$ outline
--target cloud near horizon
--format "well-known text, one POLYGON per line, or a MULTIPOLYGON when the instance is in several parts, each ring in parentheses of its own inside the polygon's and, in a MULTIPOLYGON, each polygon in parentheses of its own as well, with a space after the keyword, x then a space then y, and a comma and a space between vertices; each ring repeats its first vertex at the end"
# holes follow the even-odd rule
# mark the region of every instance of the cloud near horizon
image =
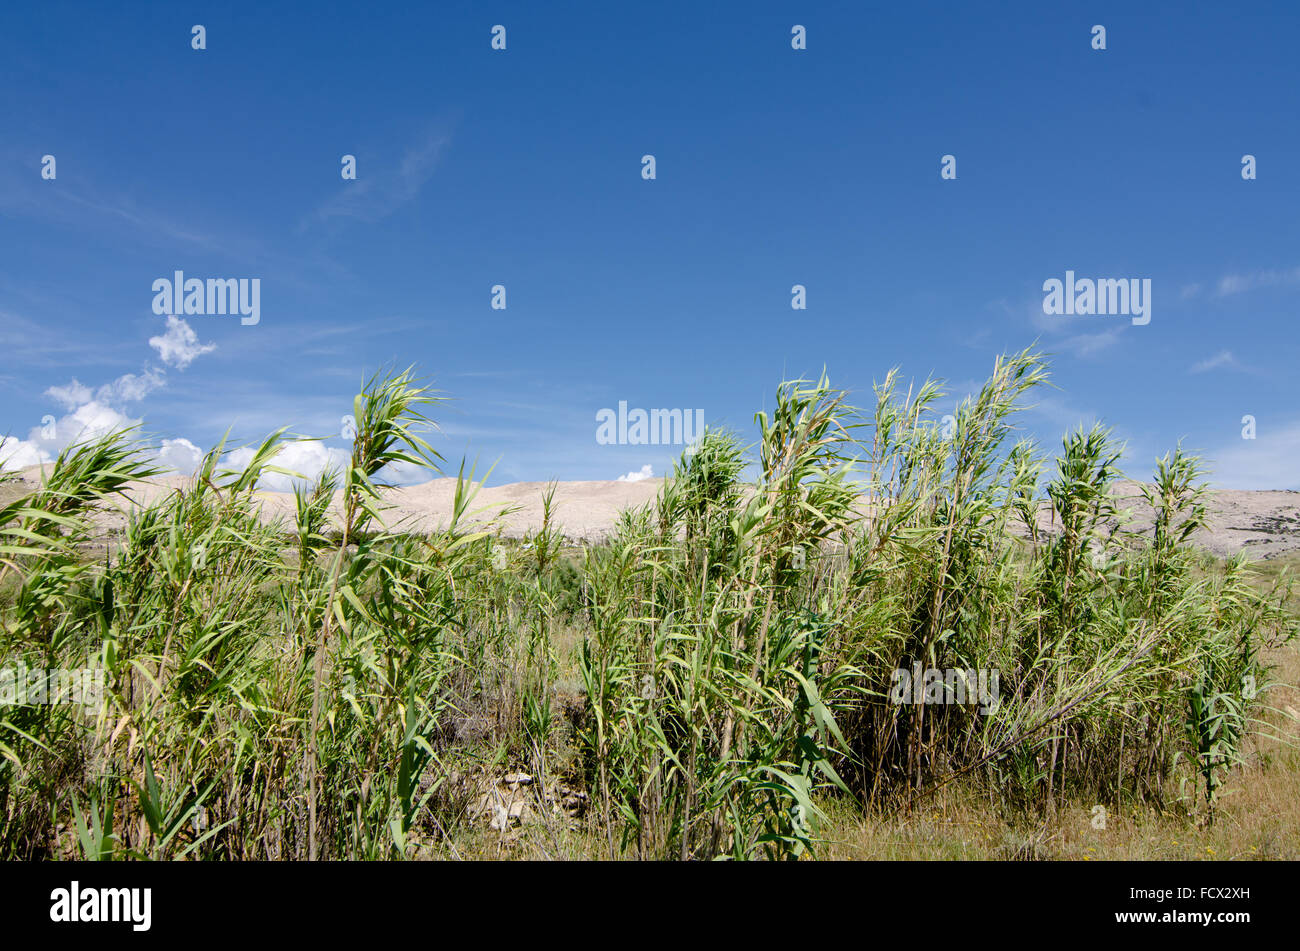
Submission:
MULTIPOLYGON (((48 413, 39 427, 33 427, 26 438, 0 436, 0 471, 13 471, 51 463, 63 450, 107 435, 140 427, 144 418, 126 412, 127 405, 144 400, 151 392, 166 385, 166 370, 148 366, 139 374, 129 373, 94 389, 75 379, 47 388, 43 394, 67 411, 60 419, 48 413)), ((350 451, 311 439, 285 440, 271 465, 297 474, 266 472, 258 483, 262 490, 288 492, 300 484, 314 482, 326 468, 342 469, 350 460, 350 451)), ((184 319, 169 315, 165 331, 147 341, 166 365, 182 371, 199 357, 216 349, 216 344, 203 343, 184 319)), ((152 461, 166 471, 191 476, 205 455, 205 450, 186 437, 163 438, 152 450, 152 461)), ((377 474, 379 484, 410 485, 429 480, 436 473, 405 463, 394 463, 377 474)), ((228 450, 221 464, 222 469, 241 470, 252 460, 255 450, 249 446, 228 450)))
POLYGON ((630 472, 618 477, 615 481, 622 482, 638 482, 655 477, 651 464, 646 464, 638 471, 630 472))
POLYGON ((1274 429, 1265 423, 1259 426, 1254 439, 1239 439, 1205 454, 1209 471, 1209 481, 1213 487, 1243 490, 1300 490, 1300 419, 1274 429))
MULTIPOLYGON (((42 418, 41 425, 31 428, 26 439, 10 436, 0 437, 0 471, 11 471, 52 462, 65 449, 100 438, 114 432, 129 430, 141 425, 144 419, 127 413, 127 407, 144 399, 153 391, 166 385, 166 371, 147 365, 140 374, 128 373, 94 389, 74 378, 66 384, 48 387, 43 394, 67 411, 60 419, 48 414, 42 418)), ((164 334, 150 338, 149 342, 167 365, 183 370, 197 357, 216 349, 216 344, 200 344, 194 331, 182 318, 169 317, 164 334)), ((170 465, 182 463, 200 453, 193 443, 182 439, 163 440, 157 457, 170 465)))

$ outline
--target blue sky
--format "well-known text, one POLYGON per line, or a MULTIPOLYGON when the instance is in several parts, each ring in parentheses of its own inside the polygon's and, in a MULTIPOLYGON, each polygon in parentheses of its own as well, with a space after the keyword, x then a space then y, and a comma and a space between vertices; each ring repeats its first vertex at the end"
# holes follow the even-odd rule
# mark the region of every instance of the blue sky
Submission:
POLYGON ((229 427, 236 441, 255 441, 283 424, 310 435, 337 434, 360 380, 385 363, 414 364, 448 396, 435 444, 453 469, 463 455, 496 466, 491 481, 612 478, 647 466, 664 475, 678 447, 597 444, 596 413, 604 407, 703 408, 707 422, 748 433, 780 379, 826 372, 868 405, 871 384, 897 365, 910 377, 943 376, 958 397, 985 378, 996 354, 1038 342, 1053 354, 1053 389, 1021 423, 1053 450, 1067 428, 1099 418, 1130 444, 1125 468, 1139 478, 1180 440, 1212 459, 1221 486, 1300 489, 1300 389, 1295 321, 1300 300, 1300 13, 1292 3, 1041 3, 962 4, 756 3, 728 5, 656 4, 422 4, 411 10, 348 4, 6 4, 0 15, 0 427, 11 458, 54 451, 73 429, 139 419, 149 435, 207 448, 229 427), (180 269, 189 277, 260 279, 260 322, 191 315, 179 329, 151 311, 152 283, 180 269), (1082 277, 1151 279, 1151 321, 1043 315, 1043 282, 1070 270, 1082 277), (357 180, 340 178, 342 155, 357 156, 357 180), (807 310, 791 310, 792 285, 807 287, 807 310), (1242 180, 1242 155, 1256 155, 1258 179, 1242 180), (942 155, 956 156, 957 179, 940 179, 942 155), (807 50, 791 49, 792 25, 806 26, 807 50), (506 286, 506 310, 490 308, 492 285, 506 286), (506 50, 490 49, 493 25, 506 26, 506 50), (1091 49, 1093 24, 1106 26, 1107 49, 1091 49), (191 49, 192 25, 205 25, 207 49, 191 49), (656 156, 656 179, 642 179, 642 155, 656 156), (57 178, 41 178, 45 154, 56 156, 57 178), (1244 415, 1256 417, 1256 439, 1241 438, 1244 415))

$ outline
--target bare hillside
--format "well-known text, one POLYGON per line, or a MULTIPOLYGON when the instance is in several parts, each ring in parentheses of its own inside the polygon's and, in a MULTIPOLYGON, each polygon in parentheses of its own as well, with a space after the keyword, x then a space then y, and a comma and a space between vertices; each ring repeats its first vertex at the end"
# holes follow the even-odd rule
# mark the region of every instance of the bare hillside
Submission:
MULTIPOLYGON (((1209 493, 1209 527, 1194 538, 1198 544, 1221 558, 1245 549, 1253 558, 1266 559, 1300 549, 1300 492, 1219 490, 1209 493)), ((557 483, 555 517, 559 529, 570 538, 597 541, 607 537, 622 509, 651 503, 664 481, 656 477, 636 482, 594 481, 557 483)), ((521 537, 541 524, 546 482, 525 482, 481 488, 470 507, 479 520, 499 516, 506 537, 521 537)), ((419 532, 445 525, 452 510, 456 479, 444 478, 414 486, 388 489, 385 494, 393 507, 386 518, 390 525, 419 532)), ((1151 511, 1141 497, 1138 483, 1124 482, 1117 487, 1128 529, 1149 529, 1152 523, 1151 511)), ((147 504, 187 484, 186 476, 163 476, 146 483, 133 484, 128 493, 135 504, 147 504)), ((261 491, 264 516, 292 521, 294 509, 292 494, 261 491)), ((40 485, 41 469, 33 468, 20 472, 16 480, 0 486, 0 504, 40 485)), ((123 502, 118 513, 104 517, 105 529, 124 526, 127 503, 123 502)), ((1049 533, 1052 528, 1051 512, 1044 508, 1039 525, 1049 533)))

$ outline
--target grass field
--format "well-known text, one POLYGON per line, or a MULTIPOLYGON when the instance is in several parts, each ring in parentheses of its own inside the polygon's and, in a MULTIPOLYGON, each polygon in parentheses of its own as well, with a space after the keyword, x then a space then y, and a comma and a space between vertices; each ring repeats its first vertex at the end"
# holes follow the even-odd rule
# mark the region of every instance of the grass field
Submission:
POLYGON ((1042 358, 1028 351, 999 359, 982 391, 961 405, 951 428, 935 425, 936 383, 909 391, 890 373, 864 413, 824 380, 782 383, 751 455, 731 433, 710 431, 681 461, 653 506, 625 512, 608 544, 573 546, 548 519, 520 544, 473 516, 475 477, 462 471, 453 518, 443 531, 415 536, 385 527, 377 478, 392 463, 439 463, 423 437, 437 398, 408 372, 375 378, 358 397, 351 465, 299 490, 294 522, 270 525, 258 517, 255 485, 275 463, 282 432, 269 437, 243 471, 222 471, 223 446, 207 455, 190 487, 139 510, 101 558, 94 513, 131 482, 154 474, 148 451, 120 434, 66 451, 36 493, 0 496, 0 669, 103 669, 104 691, 89 705, 13 702, 0 707, 0 856, 8 858, 781 858, 1296 858, 1299 851, 1296 612, 1287 558, 1259 565, 1209 558, 1188 543, 1205 514, 1198 461, 1176 449, 1143 478, 1154 527, 1130 532, 1114 504, 1118 449, 1104 429, 1069 433, 1055 453, 1015 438, 1014 416, 1047 378, 1042 358), (941 679, 918 692, 897 690, 897 671, 938 670, 941 679), (986 672, 996 674, 995 703, 964 690, 986 672), (1044 501, 1054 513, 1050 532, 1036 518, 1044 501))

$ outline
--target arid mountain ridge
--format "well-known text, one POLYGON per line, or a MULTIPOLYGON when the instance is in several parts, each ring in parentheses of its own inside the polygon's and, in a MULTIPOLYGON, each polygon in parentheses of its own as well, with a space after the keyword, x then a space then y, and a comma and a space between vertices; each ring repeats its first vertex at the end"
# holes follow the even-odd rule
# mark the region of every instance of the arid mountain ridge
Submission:
MULTIPOLYGON (((1253 559, 1269 559, 1300 549, 1300 491, 1211 490, 1207 495, 1207 527, 1193 535, 1194 543, 1221 558, 1245 550, 1253 559)), ((612 481, 556 482, 553 519, 559 531, 573 540, 596 542, 609 537, 621 510, 653 502, 664 481, 661 477, 630 482, 612 481)), ((543 498, 549 483, 524 482, 481 487, 469 506, 477 523, 497 517, 501 536, 520 539, 543 524, 543 498)), ((431 531, 446 524, 452 512, 456 479, 441 478, 417 485, 384 489, 384 497, 391 507, 384 515, 388 526, 414 532, 431 531)), ((146 505, 189 484, 188 476, 170 475, 131 485, 127 491, 129 499, 116 502, 116 510, 101 517, 105 529, 123 527, 130 504, 146 505)), ((1153 519, 1136 482, 1119 482, 1115 488, 1128 531, 1149 531, 1153 519)), ((259 490, 263 517, 292 523, 294 512, 293 494, 259 490)), ((41 485, 41 468, 33 467, 20 472, 17 479, 0 486, 0 504, 41 485)), ((1053 531, 1052 512, 1045 506, 1038 517, 1041 531, 1053 531)))

